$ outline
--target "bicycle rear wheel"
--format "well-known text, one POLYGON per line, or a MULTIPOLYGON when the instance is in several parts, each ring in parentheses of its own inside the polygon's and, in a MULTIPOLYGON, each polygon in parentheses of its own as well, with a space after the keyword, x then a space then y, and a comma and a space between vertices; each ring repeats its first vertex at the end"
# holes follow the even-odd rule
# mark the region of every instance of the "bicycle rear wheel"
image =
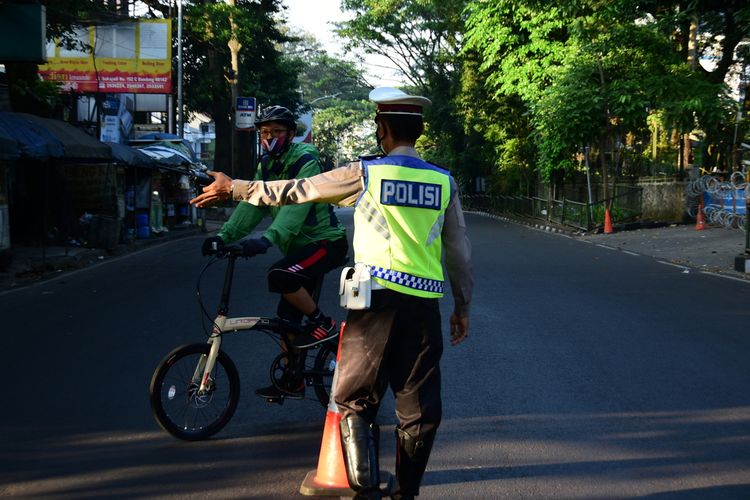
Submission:
POLYGON ((225 352, 220 351, 205 392, 200 395, 199 390, 204 365, 211 346, 205 343, 180 346, 169 353, 158 365, 152 377, 150 388, 150 399, 153 415, 162 428, 177 438, 190 441, 202 440, 211 436, 223 428, 229 422, 235 411, 240 397, 240 384, 237 370, 233 362, 225 352))
POLYGON ((316 397, 323 407, 327 407, 329 403, 334 372, 337 364, 337 344, 329 342, 324 342, 319 348, 314 360, 313 369, 309 378, 313 387, 316 397))

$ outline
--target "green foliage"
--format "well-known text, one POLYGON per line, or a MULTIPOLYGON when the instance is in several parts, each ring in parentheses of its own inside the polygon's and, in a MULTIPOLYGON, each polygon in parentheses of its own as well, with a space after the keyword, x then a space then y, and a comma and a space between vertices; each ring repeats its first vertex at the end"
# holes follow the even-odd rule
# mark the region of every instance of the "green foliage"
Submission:
POLYGON ((293 34, 283 46, 282 50, 286 57, 295 62, 301 69, 299 77, 299 88, 304 100, 303 106, 306 110, 310 103, 318 99, 322 102, 317 107, 326 107, 332 102, 323 100, 334 96, 342 100, 358 100, 367 99, 370 88, 363 76, 363 71, 355 62, 329 55, 311 34, 307 33, 301 34, 293 34))
POLYGON ((423 92, 429 90, 436 78, 450 78, 455 70, 455 59, 460 49, 460 34, 463 28, 462 12, 466 0, 342 0, 342 7, 354 13, 353 20, 341 23, 337 32, 350 41, 351 46, 361 48, 368 52, 382 55, 390 60, 413 86, 423 92))
POLYGON ((468 168, 461 153, 467 145, 463 127, 458 119, 455 99, 460 89, 460 54, 463 25, 463 9, 467 0, 408 0, 404 1, 382 0, 342 0, 342 6, 353 14, 352 20, 339 24, 338 33, 349 41, 349 45, 385 57, 398 69, 409 84, 403 90, 423 95, 431 99, 434 105, 425 111, 426 135, 417 143, 425 157, 456 172, 468 168))
MULTIPOLYGON (((706 14, 704 25, 720 31, 717 19, 730 20, 732 6, 711 7, 705 2, 692 3, 686 12, 674 2, 634 2, 623 0, 608 2, 591 0, 548 3, 534 0, 501 0, 490 2, 476 0, 469 3, 464 54, 477 54, 478 60, 477 73, 483 75, 488 96, 479 106, 488 110, 506 96, 517 96, 529 111, 539 159, 538 166, 542 178, 549 182, 557 172, 576 169, 574 155, 584 145, 597 145, 600 153, 600 166, 604 168, 612 150, 625 142, 649 144, 647 116, 658 109, 664 127, 682 135, 700 127, 709 136, 718 133, 731 116, 725 97, 723 78, 716 83, 703 72, 690 70, 682 50, 689 23, 702 13, 706 14), (706 12, 723 7, 726 11, 717 17, 709 17, 706 12), (674 33, 682 33, 682 38, 676 41, 674 33)), ((485 133, 485 137, 499 150, 513 135, 485 133)), ((748 34, 747 19, 743 27, 724 25, 735 32, 748 34)))
POLYGON ((313 141, 319 150, 324 167, 329 169, 346 162, 354 160, 360 155, 376 152, 373 118, 375 107, 367 99, 370 88, 363 76, 363 70, 354 62, 329 55, 309 33, 297 34, 283 45, 283 52, 301 67, 299 82, 303 101, 301 109, 313 111, 313 141))
POLYGON ((325 168, 333 168, 346 162, 356 160, 359 155, 378 153, 375 141, 373 118, 375 109, 373 104, 366 100, 345 100, 335 99, 325 108, 315 112, 313 118, 313 141, 320 151, 321 155, 321 161, 325 168))
POLYGON ((198 2, 186 6, 184 28, 185 42, 184 69, 186 105, 190 111, 206 113, 216 119, 222 119, 214 115, 218 112, 229 114, 231 104, 217 107, 216 102, 226 102, 231 93, 228 79, 231 67, 228 43, 232 36, 231 17, 236 27, 236 35, 241 46, 239 64, 239 95, 256 96, 260 105, 282 104, 295 111, 301 104, 297 88, 301 65, 299 61, 285 56, 280 50, 280 44, 289 40, 281 32, 273 17, 280 13, 277 2, 238 0, 236 8, 223 2, 198 2))
POLYGON ((463 63, 461 78, 461 89, 456 100, 458 116, 463 123, 466 143, 461 164, 466 166, 470 176, 487 176, 489 192, 519 195, 529 195, 535 175, 536 150, 534 146, 528 108, 517 95, 499 95, 493 98, 488 97, 485 83, 487 71, 480 70, 478 58, 474 52, 467 50, 463 63))

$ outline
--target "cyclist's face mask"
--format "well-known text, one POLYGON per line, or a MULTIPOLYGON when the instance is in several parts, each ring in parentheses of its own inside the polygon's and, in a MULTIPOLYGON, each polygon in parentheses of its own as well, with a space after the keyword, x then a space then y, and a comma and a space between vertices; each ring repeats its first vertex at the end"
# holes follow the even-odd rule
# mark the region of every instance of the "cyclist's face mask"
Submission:
POLYGON ((259 129, 260 142, 263 153, 272 156, 279 156, 286 149, 288 138, 287 129, 279 127, 263 127, 259 129))

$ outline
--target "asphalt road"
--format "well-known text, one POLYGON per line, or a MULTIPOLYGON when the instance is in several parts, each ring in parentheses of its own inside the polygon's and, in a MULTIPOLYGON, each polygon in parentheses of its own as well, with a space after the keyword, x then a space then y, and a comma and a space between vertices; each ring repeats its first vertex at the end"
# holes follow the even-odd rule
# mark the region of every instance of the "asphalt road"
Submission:
MULTIPOLYGON (((750 282, 688 272, 645 256, 616 251, 565 237, 470 214, 468 221, 474 252, 476 283, 470 338, 459 347, 446 346, 443 362, 444 419, 423 484, 422 498, 750 498, 750 338, 750 282)), ((150 414, 147 392, 150 375, 161 357, 175 345, 203 340, 194 284, 204 260, 199 254, 200 238, 189 238, 160 245, 49 281, 0 295, 4 384, 0 432, 0 497, 65 498, 294 498, 306 473, 316 467, 325 412, 315 401, 289 401, 282 406, 269 405, 253 396, 253 388, 267 384, 267 368, 277 348, 266 336, 234 336, 224 344, 240 370, 243 388, 240 406, 231 423, 211 441, 184 443, 161 432, 150 414)), ((272 253, 243 264, 236 277, 232 313, 244 315, 273 313, 276 301, 264 291, 264 269, 278 254, 272 253)), ((381 411, 383 469, 393 470, 393 405, 389 398, 381 411)), ((212 267, 204 281, 205 298, 213 303, 221 271, 212 267)), ((333 276, 323 297, 324 308, 336 311, 333 276)), ((445 298, 443 309, 446 320, 452 304, 445 298)), ((350 212, 340 212, 351 223, 350 212)))

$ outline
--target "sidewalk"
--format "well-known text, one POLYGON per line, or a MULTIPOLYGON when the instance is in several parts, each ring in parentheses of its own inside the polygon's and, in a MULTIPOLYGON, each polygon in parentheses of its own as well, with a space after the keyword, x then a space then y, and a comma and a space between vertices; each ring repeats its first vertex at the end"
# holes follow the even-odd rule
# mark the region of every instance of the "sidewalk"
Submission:
MULTIPOLYGON (((10 267, 0 272, 0 292, 51 279, 69 271, 89 266, 117 256, 137 251, 145 247, 163 242, 205 233, 199 227, 177 228, 145 239, 136 239, 133 243, 125 244, 118 244, 117 248, 111 251, 95 248, 51 246, 44 248, 40 246, 15 246, 11 247, 12 255, 12 261, 10 267)), ((209 231, 213 225, 207 222, 209 231)))
POLYGON ((734 276, 750 280, 750 274, 739 272, 734 269, 735 257, 745 252, 745 232, 739 229, 728 229, 708 226, 706 230, 695 230, 695 224, 687 224, 645 229, 638 229, 627 231, 617 231, 611 234, 590 234, 579 236, 585 241, 653 257, 666 262, 700 270, 734 276))
POLYGON ((586 233, 569 227, 530 218, 512 218, 480 212, 475 212, 512 223, 525 225, 538 230, 566 235, 573 238, 578 238, 587 243, 596 244, 651 257, 677 265, 702 271, 717 273, 750 281, 750 273, 737 272, 734 267, 735 257, 745 252, 745 232, 739 229, 727 229, 710 226, 703 230, 695 230, 695 224, 655 224, 641 228, 627 228, 615 225, 615 232, 610 234, 598 233, 586 233))

